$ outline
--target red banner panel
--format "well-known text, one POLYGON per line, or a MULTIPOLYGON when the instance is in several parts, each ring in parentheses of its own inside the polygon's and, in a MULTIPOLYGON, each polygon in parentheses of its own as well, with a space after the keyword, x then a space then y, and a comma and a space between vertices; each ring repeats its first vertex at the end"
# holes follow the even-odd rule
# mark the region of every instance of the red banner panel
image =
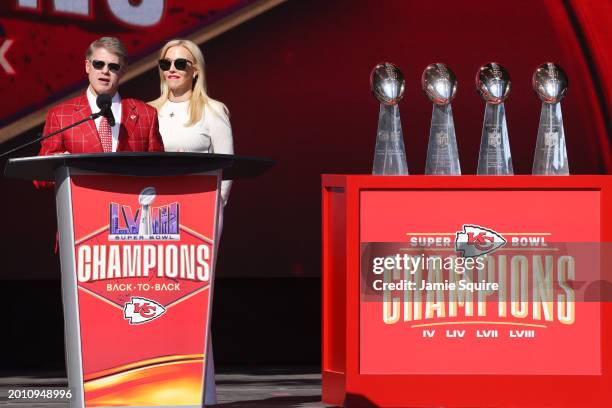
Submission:
POLYGON ((80 175, 72 177, 72 200, 80 205, 74 207, 75 261, 77 277, 82 366, 86 406, 128 405, 132 406, 201 404, 206 340, 211 293, 211 285, 216 253, 215 237, 217 204, 217 176, 196 175, 178 178, 150 177, 113 177, 113 192, 105 188, 109 183, 108 177, 80 175))
POLYGON ((360 372, 366 374, 432 374, 599 375, 601 371, 600 336, 600 303, 581 299, 575 281, 599 281, 599 245, 594 245, 600 238, 600 193, 596 191, 477 191, 366 191, 361 193, 362 299, 360 309, 360 372), (529 215, 515 210, 520 203, 528 203, 529 215), (582 214, 568 220, 567 213, 582 214), (397 244, 380 246, 381 241, 397 244), (572 352, 566 352, 570 343, 572 352))

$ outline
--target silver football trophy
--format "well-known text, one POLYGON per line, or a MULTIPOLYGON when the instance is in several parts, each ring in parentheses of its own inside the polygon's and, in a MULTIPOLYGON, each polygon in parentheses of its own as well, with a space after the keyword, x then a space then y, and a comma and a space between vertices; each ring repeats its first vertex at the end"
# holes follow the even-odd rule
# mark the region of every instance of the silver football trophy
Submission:
POLYGON ((154 187, 147 187, 140 192, 139 198, 139 202, 141 205, 141 216, 139 224, 139 235, 151 235, 150 209, 150 205, 154 200, 156 196, 156 191, 154 187))
POLYGON ((568 80, 564 71, 556 64, 549 62, 539 66, 533 74, 532 83, 534 90, 542 101, 542 106, 533 165, 532 174, 537 175, 569 175, 569 170, 560 102, 566 94, 568 85, 568 80))
POLYGON ((375 66, 370 75, 370 83, 372 92, 380 103, 379 118, 372 175, 407 175, 408 171, 398 104, 403 97, 405 82, 402 72, 393 64, 384 62, 375 66))
POLYGON ((455 75, 447 66, 441 63, 435 63, 426 67, 422 75, 421 84, 424 92, 433 103, 433 108, 429 138, 425 171, 425 175, 461 175, 461 171, 455 132, 451 103, 456 94, 457 82, 455 75))
POLYGON ((482 98, 486 103, 477 171, 477 175, 513 175, 513 168, 506 121, 504 102, 510 92, 511 82, 508 72, 499 64, 492 62, 480 67, 476 76, 476 87, 482 98))

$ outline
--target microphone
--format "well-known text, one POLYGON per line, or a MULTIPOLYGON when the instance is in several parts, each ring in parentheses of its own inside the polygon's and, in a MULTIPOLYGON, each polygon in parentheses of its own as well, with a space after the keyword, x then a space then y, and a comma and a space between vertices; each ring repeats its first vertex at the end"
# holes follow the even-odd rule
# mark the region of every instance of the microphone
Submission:
POLYGON ((106 117, 110 126, 112 127, 115 126, 115 119, 111 109, 112 101, 112 97, 107 94, 100 94, 96 99, 96 103, 98 107, 101 111, 102 116, 106 117))

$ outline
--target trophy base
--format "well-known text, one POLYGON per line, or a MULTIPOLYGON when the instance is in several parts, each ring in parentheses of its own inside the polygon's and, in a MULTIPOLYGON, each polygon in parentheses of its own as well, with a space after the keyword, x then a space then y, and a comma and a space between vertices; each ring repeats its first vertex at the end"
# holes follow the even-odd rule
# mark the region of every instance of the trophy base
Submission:
POLYGON ((451 104, 441 106, 439 105, 434 105, 432 115, 427 155, 425 171, 425 175, 461 175, 461 171, 458 152, 453 118, 451 104))
POLYGON ((513 169, 505 113, 504 103, 494 105, 487 102, 485 110, 477 172, 478 175, 513 175, 513 169))
POLYGON ((543 102, 542 107, 532 171, 532 175, 570 175, 564 134, 564 129, 560 103, 551 104, 543 102))
POLYGON ((380 106, 377 136, 372 174, 375 175, 409 175, 408 171, 399 112, 399 107, 396 105, 387 105, 381 104, 380 106))

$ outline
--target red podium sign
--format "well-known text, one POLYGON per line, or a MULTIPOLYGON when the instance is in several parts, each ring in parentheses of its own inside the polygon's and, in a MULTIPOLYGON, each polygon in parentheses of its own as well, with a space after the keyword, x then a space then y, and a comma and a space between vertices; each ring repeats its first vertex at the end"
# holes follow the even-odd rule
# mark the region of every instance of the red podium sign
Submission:
POLYGON ((124 152, 13 158, 6 163, 5 176, 28 180, 55 181, 61 263, 68 382, 72 390, 71 407, 202 407, 205 393, 205 370, 218 241, 221 179, 232 180, 260 175, 275 163, 268 159, 208 153, 174 153, 124 152))
POLYGON ((326 402, 349 406, 542 407, 610 406, 612 398, 607 390, 612 384, 612 333, 606 324, 612 317, 604 291, 612 230, 612 219, 605 210, 612 206, 612 179, 608 177, 478 177, 426 177, 323 176, 324 305, 323 324, 323 397, 326 402))
POLYGON ((196 175, 176 177, 138 177, 91 175, 74 175, 69 179, 73 206, 75 270, 77 287, 78 321, 81 341, 80 356, 84 387, 84 402, 87 407, 120 405, 125 406, 200 406, 202 402, 204 366, 212 291, 211 286, 216 254, 216 224, 218 208, 218 174, 196 175))

